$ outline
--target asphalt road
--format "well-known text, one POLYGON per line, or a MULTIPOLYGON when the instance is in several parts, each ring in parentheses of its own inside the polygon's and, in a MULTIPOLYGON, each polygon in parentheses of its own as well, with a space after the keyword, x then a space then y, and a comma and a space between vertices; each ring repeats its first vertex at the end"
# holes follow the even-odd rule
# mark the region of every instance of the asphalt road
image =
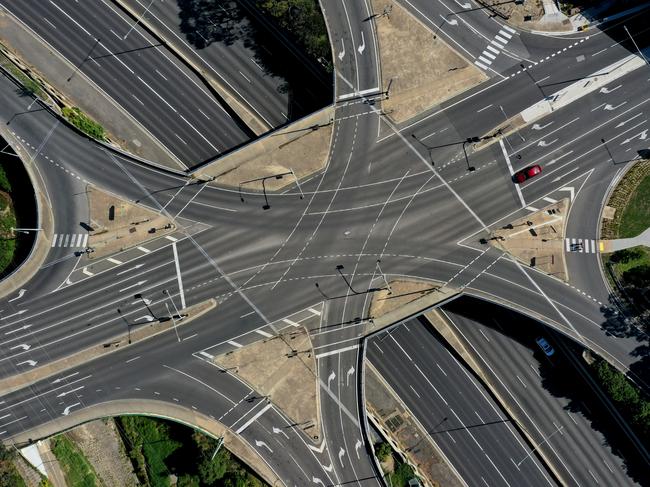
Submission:
MULTIPOLYGON (((109 2, 94 0, 81 3, 65 0, 61 2, 4 2, 4 9, 19 18, 51 46, 93 81, 105 92, 150 131, 164 146, 189 167, 213 158, 225 150, 245 142, 249 137, 242 124, 237 122, 214 97, 200 80, 171 53, 136 25, 131 31, 133 21, 109 2)), ((74 71, 71 76, 80 75, 74 71)))
MULTIPOLYGON (((529 68, 509 67, 487 82, 396 128, 379 114, 379 104, 363 103, 364 90, 370 98, 378 87, 373 26, 364 3, 323 2, 335 52, 337 72, 335 117, 330 162, 323 171, 301 183, 304 200, 297 189, 267 196, 270 208, 264 211, 265 196, 204 184, 148 167, 79 136, 63 124, 52 131, 56 119, 43 109, 16 116, 28 102, 5 77, 0 80, 0 119, 11 121, 8 141, 22 149, 39 171, 85 180, 175 218, 181 235, 177 243, 147 243, 149 253, 124 252, 114 256, 121 264, 102 259, 103 271, 91 277, 83 274, 84 259, 77 260, 72 280, 54 293, 38 286, 60 263, 41 270, 19 301, 2 301, 0 358, 2 377, 31 368, 30 359, 39 365, 126 330, 117 306, 132 324, 150 312, 132 296, 138 292, 151 301, 154 314, 164 313, 165 288, 175 301, 192 304, 213 296, 220 303, 216 310, 188 327, 187 340, 178 342, 172 333, 118 352, 138 357, 138 368, 116 366, 118 354, 80 368, 80 376, 97 373, 105 386, 84 388, 83 403, 70 394, 28 414, 22 409, 33 388, 2 397, 14 415, 0 437, 7 439, 61 414, 65 406, 107 401, 137 393, 123 384, 148 384, 173 389, 180 378, 163 364, 182 370, 196 366, 194 353, 324 301, 322 325, 311 333, 317 352, 324 440, 313 441, 301 436, 325 456, 304 469, 325 483, 379 484, 366 440, 358 385, 345 380, 358 376, 361 324, 368 319, 368 306, 374 289, 388 279, 407 277, 440 282, 532 315, 585 344, 631 374, 643 385, 649 383, 644 349, 648 337, 615 314, 615 305, 600 297, 605 284, 593 279, 591 293, 517 264, 478 242, 488 229, 523 214, 542 197, 559 199, 568 185, 577 190, 569 221, 595 221, 606 185, 590 181, 610 181, 627 162, 613 165, 599 138, 606 134, 612 156, 618 157, 647 148, 647 140, 638 135, 645 126, 624 132, 645 118, 648 70, 645 66, 617 81, 625 87, 591 95, 536 122, 545 129, 508 137, 515 159, 542 161, 543 175, 523 186, 521 202, 499 143, 467 155, 477 171, 467 172, 461 143, 468 137, 487 134, 501 121, 491 104, 512 115, 545 97, 529 76, 554 88, 588 76, 630 55, 631 48, 622 40, 620 26, 579 39, 534 38, 557 54, 529 68), (552 163, 554 151, 567 142, 574 154, 552 163), (584 120, 568 123, 580 113, 584 120), (618 108, 603 110, 602 102, 618 108)), ((281 458, 314 458, 304 443, 288 442, 278 458, 288 479, 302 479, 303 470, 281 458)), ((241 391, 229 385, 230 377, 219 374, 210 377, 210 386, 226 395, 223 405, 241 400, 241 391)), ((65 209, 72 204, 72 194, 65 192, 55 204, 65 209)), ((645 28, 631 21, 628 26, 634 33, 645 28)), ((258 449, 275 465, 275 456, 258 449)))
POLYGON ((367 357, 425 429, 428 437, 436 443, 467 485, 556 485, 554 481, 519 433, 510 423, 510 419, 491 398, 485 389, 448 350, 438 338, 425 317, 406 322, 373 337, 367 344, 367 357))
POLYGON ((554 388, 547 383, 553 380, 552 376, 560 374, 556 369, 567 365, 554 357, 546 358, 534 341, 537 336, 545 336, 546 340, 551 340, 542 325, 516 314, 491 305, 465 299, 444 307, 445 315, 450 319, 458 334, 468 343, 471 350, 501 398, 508 404, 509 411, 516 411, 517 420, 525 427, 535 444, 539 444, 539 449, 554 466, 564 485, 591 485, 595 483, 607 485, 628 485, 634 482, 627 473, 624 459, 612 449, 606 437, 592 426, 592 418, 585 417, 581 406, 576 405, 574 399, 552 392, 554 388), (517 337, 509 332, 514 329, 522 330, 517 337))

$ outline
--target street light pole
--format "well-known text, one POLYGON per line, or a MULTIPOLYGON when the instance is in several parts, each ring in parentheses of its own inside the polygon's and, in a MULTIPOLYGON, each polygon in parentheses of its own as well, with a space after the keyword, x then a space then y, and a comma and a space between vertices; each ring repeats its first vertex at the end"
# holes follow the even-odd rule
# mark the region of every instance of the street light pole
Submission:
POLYGON ((127 327, 128 337, 128 344, 131 344, 131 342, 130 325, 127 319, 123 316, 120 308, 117 308, 117 311, 119 315, 125 323, 127 327))
POLYGON ((625 25, 624 24, 624 28, 626 32, 630 38, 638 52, 647 65, 649 64, 647 59, 645 57, 642 52, 639 48, 636 42, 625 25))

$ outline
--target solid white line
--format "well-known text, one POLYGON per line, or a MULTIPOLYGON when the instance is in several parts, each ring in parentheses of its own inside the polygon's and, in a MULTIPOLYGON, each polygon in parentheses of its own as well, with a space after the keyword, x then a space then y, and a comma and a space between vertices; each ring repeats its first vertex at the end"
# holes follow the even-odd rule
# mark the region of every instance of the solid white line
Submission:
POLYGON ((269 409, 273 406, 270 402, 249 420, 236 430, 236 434, 240 434, 269 409))
MULTIPOLYGON (((504 156, 511 176, 513 176, 514 172, 502 138, 499 142, 501 148, 504 156)), ((519 184, 515 184, 515 187, 522 206, 523 208, 526 204, 521 191, 519 184)))
POLYGON ((177 278, 179 291, 181 302, 181 310, 186 308, 185 298, 184 294, 181 274, 176 241, 172 245, 175 263, 177 274, 177 278))
POLYGON ((335 350, 316 355, 315 358, 317 359, 328 356, 339 354, 348 351, 356 349, 360 346, 358 344, 356 345, 350 346, 335 350))

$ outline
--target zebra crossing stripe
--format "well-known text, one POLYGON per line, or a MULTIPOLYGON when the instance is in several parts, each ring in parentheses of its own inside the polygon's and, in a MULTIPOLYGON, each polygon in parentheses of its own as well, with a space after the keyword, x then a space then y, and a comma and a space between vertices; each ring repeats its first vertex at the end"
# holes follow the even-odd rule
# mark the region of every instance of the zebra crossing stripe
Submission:
POLYGON ((505 45, 499 43, 494 40, 492 40, 490 44, 491 44, 499 48, 500 49, 504 49, 505 45))
POLYGON ((64 247, 68 247, 69 242, 70 238, 70 236, 71 235, 67 234, 65 236, 65 242, 63 246, 64 247))
POLYGON ((55 247, 56 246, 57 238, 57 236, 59 235, 55 234, 53 236, 51 247, 55 247))
POLYGON ((493 60, 496 59, 496 56, 490 53, 486 50, 482 52, 483 57, 484 56, 486 56, 493 60))
POLYGON ((490 60, 489 60, 481 55, 478 59, 485 64, 489 65, 493 62, 490 60))
POLYGON ((511 39, 513 35, 503 30, 500 30, 499 33, 499 35, 501 35, 509 39, 511 39))
POLYGON ((496 35, 495 38, 495 40, 499 41, 500 43, 504 45, 508 43, 508 40, 507 40, 503 38, 498 35, 496 35))
POLYGON ((86 232, 86 234, 84 234, 83 244, 82 247, 86 248, 87 246, 89 236, 86 232))
POLYGON ((478 61, 475 61, 474 64, 481 68, 481 69, 486 70, 489 68, 478 61))
POLYGON ((516 33, 516 30, 508 26, 504 25, 502 25, 502 28, 514 34, 516 33))
POLYGON ((570 240, 567 238, 565 238, 565 248, 566 252, 569 252, 570 250, 570 240))
POLYGON ((497 49, 496 49, 490 45, 489 45, 485 48, 488 50, 498 55, 501 52, 497 49))

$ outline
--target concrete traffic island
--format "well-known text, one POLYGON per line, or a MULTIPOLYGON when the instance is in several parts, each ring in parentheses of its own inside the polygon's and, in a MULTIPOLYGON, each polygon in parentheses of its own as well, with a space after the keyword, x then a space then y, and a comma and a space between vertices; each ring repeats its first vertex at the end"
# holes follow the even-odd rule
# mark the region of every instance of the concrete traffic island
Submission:
POLYGON ((334 107, 330 106, 265 136, 202 167, 193 173, 194 177, 206 181, 213 180, 215 184, 240 188, 242 192, 251 191, 277 191, 323 169, 328 163, 333 130, 332 125, 334 118, 334 107))
POLYGON ((138 343, 169 331, 173 328, 185 325, 214 309, 217 305, 216 300, 212 298, 205 301, 181 310, 181 317, 162 317, 157 320, 136 325, 132 325, 126 322, 127 326, 123 333, 106 342, 89 347, 66 357, 53 361, 45 365, 33 368, 29 371, 0 380, 0 390, 7 394, 54 376, 124 348, 131 344, 138 343))
POLYGON ((437 25, 424 25, 404 8, 394 1, 389 7, 384 0, 372 0, 371 5, 373 10, 378 42, 382 84, 381 91, 386 94, 382 104, 383 112, 397 123, 401 123, 434 106, 488 79, 487 75, 464 58, 436 35, 437 25), (430 45, 434 48, 422 48, 430 45))
POLYGON ((90 214, 88 247, 93 250, 86 256, 91 260, 106 256, 166 235, 175 231, 176 227, 170 219, 159 213, 139 205, 134 204, 92 186, 88 186, 87 190, 90 214))
POLYGON ((256 391, 264 395, 271 401, 299 428, 317 444, 322 436, 320 417, 319 387, 315 356, 309 334, 305 327, 301 326, 282 331, 277 335, 245 346, 215 357, 214 362, 224 370, 230 371, 256 391))
POLYGON ((501 228, 490 233, 487 243, 508 253, 527 266, 536 268, 565 281, 569 279, 564 252, 565 232, 570 199, 566 198, 558 202, 551 204, 533 213, 518 219, 501 228))

